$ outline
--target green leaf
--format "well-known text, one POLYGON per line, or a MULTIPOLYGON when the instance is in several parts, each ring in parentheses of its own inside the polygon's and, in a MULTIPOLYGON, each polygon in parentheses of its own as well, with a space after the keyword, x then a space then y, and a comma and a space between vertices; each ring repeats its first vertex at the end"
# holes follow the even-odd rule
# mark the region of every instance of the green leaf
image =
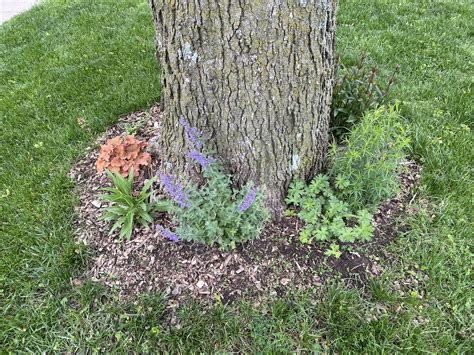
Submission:
POLYGON ((106 213, 99 217, 100 220, 103 220, 109 222, 117 219, 119 216, 115 214, 111 213, 106 213))
POLYGON ((309 190, 311 194, 315 197, 319 194, 327 190, 328 189, 330 189, 328 177, 324 175, 320 174, 313 178, 313 179, 309 186, 309 190))
POLYGON ((121 238, 125 236, 128 240, 129 238, 130 240, 133 229, 134 212, 133 211, 129 211, 125 217, 125 220, 120 233, 119 237, 121 238))
POLYGON ((324 254, 329 257, 332 256, 334 256, 337 260, 343 254, 340 252, 339 245, 335 243, 333 243, 330 245, 330 249, 327 249, 324 254))
POLYGON ((373 217, 368 211, 364 209, 365 210, 359 210, 357 213, 357 218, 359 223, 362 224, 370 224, 373 217))
POLYGON ((128 209, 128 207, 124 206, 112 205, 114 206, 104 208, 103 210, 108 213, 112 213, 121 216, 119 215, 124 215, 127 213, 128 209))
POLYGON ((350 186, 350 181, 345 178, 344 176, 340 175, 339 174, 336 178, 335 183, 336 188, 340 189, 338 190, 343 190, 350 186))
POLYGON ((304 193, 306 186, 302 180, 294 180, 290 185, 290 187, 288 193, 288 198, 287 196, 286 201, 288 204, 292 204, 296 206, 299 206, 301 202, 301 198, 304 194, 304 193))
POLYGON ((313 232, 314 237, 319 241, 325 241, 329 239, 329 232, 328 227, 323 225, 324 226, 321 226, 313 232))
POLYGON ((141 210, 138 210, 137 213, 142 219, 149 223, 152 223, 153 221, 153 220, 149 214, 145 211, 141 210))
MULTIPOLYGON (((115 193, 119 192, 118 191, 116 187, 103 187, 105 188, 101 188, 101 190, 110 192, 115 193)), ((102 195, 105 196, 109 196, 107 195, 102 195)))
POLYGON ((351 242, 351 243, 355 241, 355 234, 352 229, 353 228, 347 227, 343 228, 342 228, 339 233, 339 240, 342 242, 351 242))
POLYGON ((158 201, 157 201, 153 204, 152 209, 155 212, 166 212, 170 211, 173 205, 169 201, 165 201, 162 200, 158 201))
POLYGON ((304 244, 310 244, 312 240, 311 236, 312 234, 312 228, 308 226, 306 226, 300 233, 299 238, 300 242, 304 244))
POLYGON ((114 184, 122 194, 128 196, 132 195, 133 178, 133 174, 131 177, 132 177, 132 181, 128 180, 128 181, 124 179, 124 178, 121 174, 115 173, 110 173, 109 176, 111 177, 114 184))
POLYGON ((118 228, 122 226, 125 220, 125 219, 126 218, 122 217, 118 219, 112 227, 109 232, 109 236, 110 235, 118 228))
POLYGON ((154 182, 156 181, 156 177, 154 177, 152 178, 145 183, 141 190, 142 193, 144 193, 148 191, 151 187, 154 182))
POLYGON ((373 226, 370 224, 366 224, 364 225, 360 225, 354 228, 353 233, 354 231, 354 236, 358 239, 365 241, 368 241, 372 239, 374 230, 373 226))
POLYGON ((129 171, 128 178, 127 180, 128 184, 126 185, 131 186, 133 185, 134 175, 134 170, 133 166, 132 166, 129 171))
POLYGON ((305 223, 311 224, 315 224, 319 222, 321 214, 321 208, 318 206, 320 208, 316 208, 309 210, 304 209, 299 212, 298 215, 305 223))

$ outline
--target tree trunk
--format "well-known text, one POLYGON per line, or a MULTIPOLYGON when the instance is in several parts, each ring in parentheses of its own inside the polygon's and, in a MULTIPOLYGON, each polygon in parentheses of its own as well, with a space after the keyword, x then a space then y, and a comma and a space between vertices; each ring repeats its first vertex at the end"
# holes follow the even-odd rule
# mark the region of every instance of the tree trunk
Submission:
POLYGON ((225 164, 237 187, 251 180, 257 185, 265 187, 266 203, 274 217, 278 218, 284 208, 284 199, 290 181, 295 177, 309 179, 323 167, 327 150, 329 111, 332 92, 335 58, 335 23, 337 0, 150 0, 156 30, 157 56, 162 68, 162 98, 164 106, 164 116, 161 129, 161 154, 166 168, 179 175, 185 171, 188 163, 184 154, 185 148, 184 131, 177 123, 180 116, 207 135, 209 146, 225 164))

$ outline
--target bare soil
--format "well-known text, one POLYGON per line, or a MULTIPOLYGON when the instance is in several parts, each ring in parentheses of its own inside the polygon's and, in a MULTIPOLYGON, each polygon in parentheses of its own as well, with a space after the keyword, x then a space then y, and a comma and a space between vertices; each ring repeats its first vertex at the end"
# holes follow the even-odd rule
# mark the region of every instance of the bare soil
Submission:
MULTIPOLYGON (((117 135, 125 134, 135 127, 137 137, 147 141, 159 133, 160 110, 154 106, 148 110, 134 113, 120 119, 118 123, 97 140, 97 146, 91 148, 76 162, 70 174, 76 183, 80 201, 77 207, 77 241, 88 245, 92 253, 90 267, 78 282, 89 279, 117 289, 121 296, 134 297, 141 293, 164 293, 171 303, 179 304, 184 298, 194 298, 204 301, 229 303, 240 297, 248 296, 256 299, 284 293, 293 290, 318 289, 327 278, 341 278, 357 286, 363 286, 367 279, 381 275, 384 271, 380 261, 385 257, 385 247, 405 228, 402 217, 410 212, 410 205, 414 198, 413 188, 420 176, 420 167, 409 161, 403 164, 400 175, 401 190, 397 196, 383 203, 374 217, 375 236, 370 242, 362 244, 339 243, 342 254, 338 259, 324 255, 330 243, 300 244, 298 237, 302 224, 297 217, 284 217, 280 223, 269 223, 265 228, 260 239, 240 245, 233 251, 222 251, 214 247, 185 242, 175 243, 164 238, 156 228, 157 224, 170 225, 169 217, 163 215, 148 229, 137 227, 131 240, 118 240, 116 234, 108 235, 108 224, 99 220, 101 203, 99 199, 100 189, 109 184, 106 177, 98 174, 95 165, 98 154, 98 145, 117 135)), ((154 154, 151 166, 137 178, 137 186, 157 171, 160 161, 152 142, 150 151, 154 154)))

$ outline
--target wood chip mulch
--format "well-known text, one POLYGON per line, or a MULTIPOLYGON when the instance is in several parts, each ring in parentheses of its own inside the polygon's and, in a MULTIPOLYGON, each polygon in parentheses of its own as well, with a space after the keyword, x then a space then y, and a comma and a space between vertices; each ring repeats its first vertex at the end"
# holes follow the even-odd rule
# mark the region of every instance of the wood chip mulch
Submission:
MULTIPOLYGON (((228 303, 240 297, 248 296, 254 298, 276 296, 294 289, 320 288, 326 278, 340 277, 361 285, 366 278, 380 275, 384 271, 379 261, 385 246, 390 243, 403 228, 400 224, 402 215, 410 212, 409 208, 414 198, 413 187, 420 177, 420 167, 409 161, 405 162, 400 177, 402 188, 399 194, 381 205, 373 220, 376 231, 373 241, 363 244, 340 243, 342 254, 338 259, 323 255, 330 243, 301 244, 297 237, 303 224, 296 217, 286 217, 279 223, 270 223, 264 230, 260 239, 240 245, 233 251, 222 251, 217 248, 185 242, 175 243, 164 238, 156 228, 157 224, 169 225, 167 220, 157 220, 150 229, 136 228, 131 240, 118 240, 116 234, 109 236, 107 223, 99 220, 101 203, 99 197, 101 188, 108 185, 107 177, 97 174, 95 166, 100 144, 117 135, 125 134, 126 128, 139 127, 136 136, 147 141, 157 134, 161 113, 155 105, 148 110, 134 113, 120 119, 118 123, 97 140, 97 146, 89 148, 83 157, 77 161, 70 173, 76 184, 80 200, 77 210, 77 241, 87 245, 92 253, 90 267, 81 278, 100 282, 117 290, 122 297, 134 297, 142 293, 162 293, 168 297, 170 303, 178 304, 186 298, 195 298, 203 301, 228 303)), ((155 156, 150 169, 139 177, 138 185, 151 176, 159 164, 159 157, 155 156)))

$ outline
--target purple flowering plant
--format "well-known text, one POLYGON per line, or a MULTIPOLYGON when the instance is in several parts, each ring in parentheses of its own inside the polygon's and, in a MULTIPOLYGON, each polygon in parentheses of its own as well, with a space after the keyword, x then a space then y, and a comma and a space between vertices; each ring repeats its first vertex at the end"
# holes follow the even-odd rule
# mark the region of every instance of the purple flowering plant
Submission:
POLYGON ((176 242, 180 241, 179 240, 179 236, 175 233, 166 228, 161 225, 157 225, 157 229, 162 235, 163 236, 171 241, 176 242))
POLYGON ((174 207, 171 211, 178 225, 176 233, 164 229, 160 229, 163 236, 172 240, 179 235, 179 239, 198 242, 210 245, 216 244, 225 249, 231 249, 236 247, 237 243, 257 238, 260 234, 261 230, 269 215, 262 203, 262 194, 259 189, 249 184, 240 190, 233 189, 230 178, 225 172, 221 163, 210 155, 204 148, 202 134, 181 116, 179 123, 183 127, 189 151, 185 154, 201 168, 205 183, 199 186, 188 182, 185 187, 177 182, 172 176, 164 175, 160 177, 161 183, 174 203, 174 207))
POLYGON ((201 166, 203 170, 207 170, 211 164, 215 162, 214 158, 208 157, 207 157, 202 153, 195 149, 193 149, 188 153, 188 157, 189 157, 196 162, 201 166))
POLYGON ((174 181, 174 179, 171 175, 165 174, 161 174, 160 179, 161 183, 168 193, 172 199, 178 206, 183 207, 189 207, 188 197, 183 187, 180 183, 174 181))
POLYGON ((184 128, 184 131, 187 138, 188 143, 194 148, 198 150, 199 150, 203 147, 202 140, 202 136, 201 132, 198 131, 196 127, 191 127, 184 117, 181 116, 179 120, 180 125, 184 128))
POLYGON ((245 196, 243 200, 239 206, 239 210, 240 212, 244 212, 252 206, 256 199, 258 191, 258 189, 254 188, 252 188, 245 196))

